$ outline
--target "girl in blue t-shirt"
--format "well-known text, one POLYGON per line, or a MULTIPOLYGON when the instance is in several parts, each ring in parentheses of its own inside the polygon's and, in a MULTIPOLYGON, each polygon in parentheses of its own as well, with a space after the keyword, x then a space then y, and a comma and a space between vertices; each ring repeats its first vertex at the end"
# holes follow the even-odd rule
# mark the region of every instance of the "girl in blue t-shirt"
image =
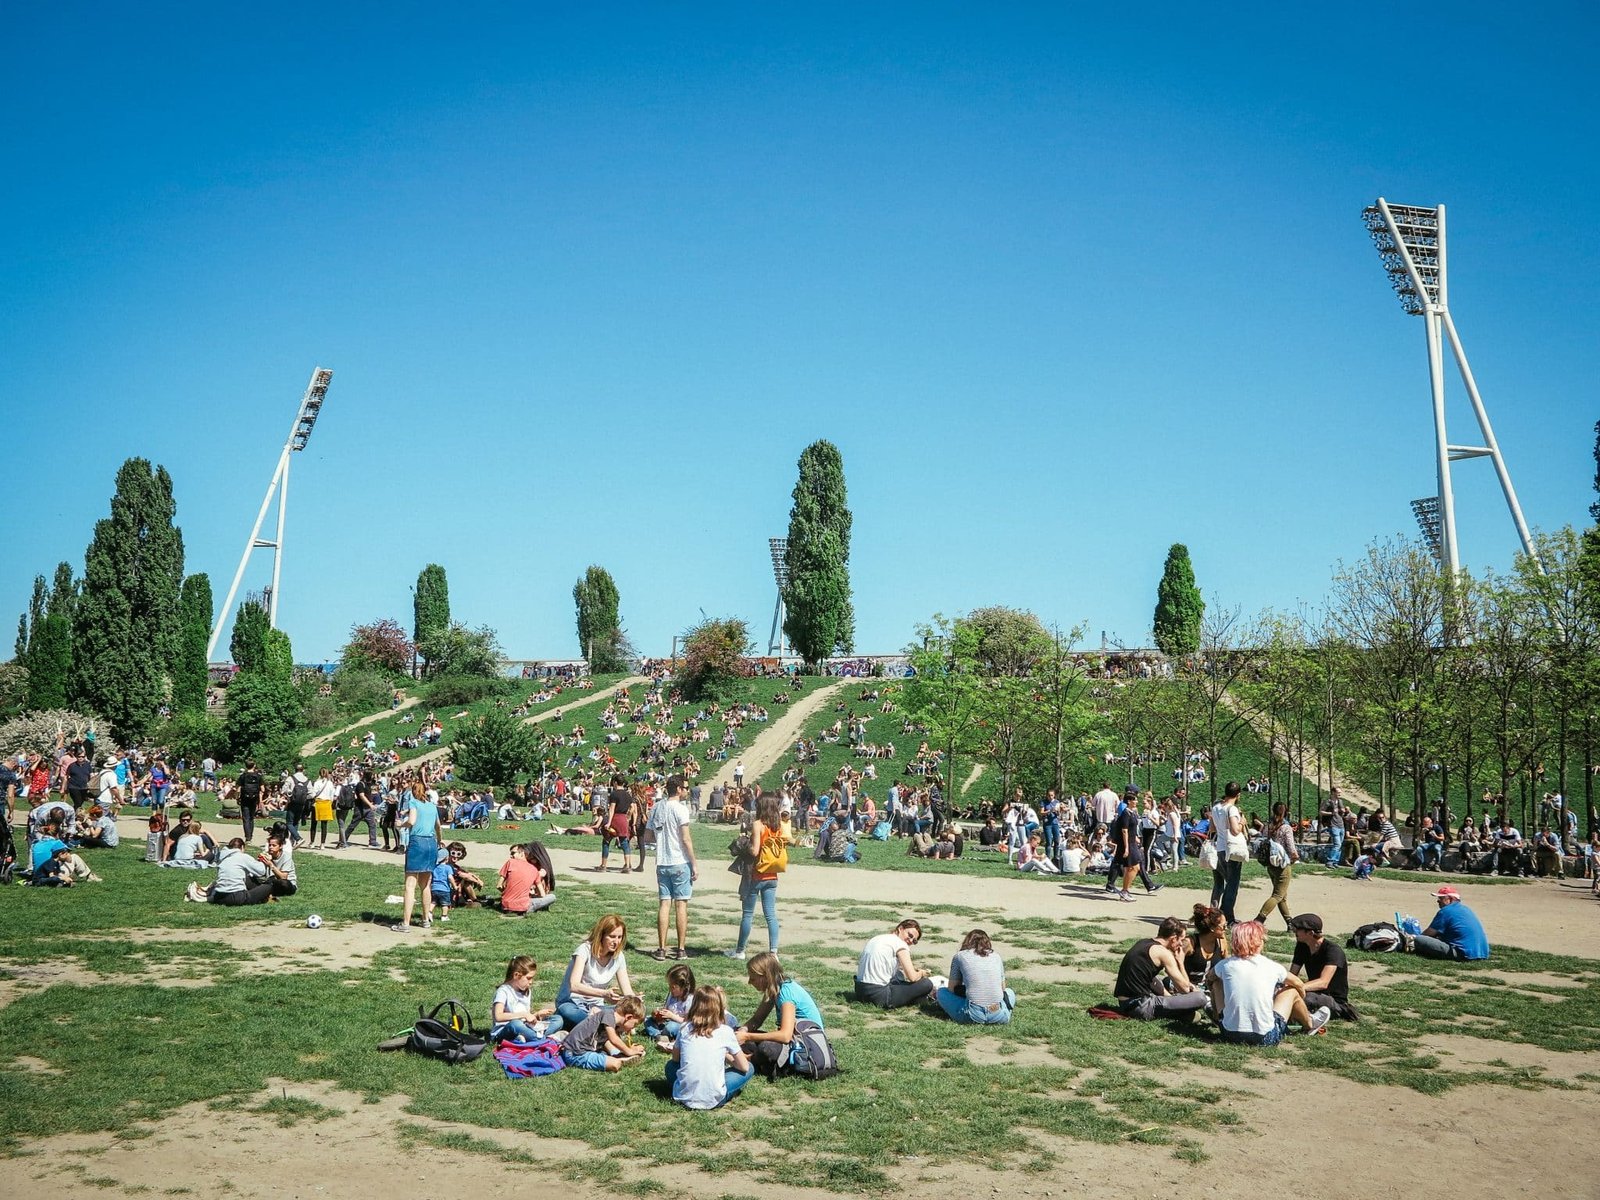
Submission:
POLYGON ((746 1025, 737 1035, 740 1044, 749 1052, 757 1070, 770 1077, 789 1066, 797 1022, 807 1020, 822 1028, 824 1024, 821 1013, 812 997, 798 984, 786 978, 777 955, 763 951, 747 962, 747 981, 763 997, 746 1025), (776 1028, 762 1033, 761 1028, 768 1015, 776 1012, 776 1028))

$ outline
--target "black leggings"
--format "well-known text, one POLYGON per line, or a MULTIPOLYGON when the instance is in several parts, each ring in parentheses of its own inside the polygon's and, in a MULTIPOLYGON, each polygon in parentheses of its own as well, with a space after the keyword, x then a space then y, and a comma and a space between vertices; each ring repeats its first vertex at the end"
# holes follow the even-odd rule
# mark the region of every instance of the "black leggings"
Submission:
POLYGON ((260 904, 265 903, 272 890, 271 881, 254 885, 238 891, 226 892, 211 892, 211 903, 227 906, 239 906, 260 904))
POLYGON ((892 983, 885 985, 874 985, 855 980, 855 992, 857 999, 884 1009, 888 1009, 913 1005, 933 992, 932 979, 925 978, 915 983, 892 983))

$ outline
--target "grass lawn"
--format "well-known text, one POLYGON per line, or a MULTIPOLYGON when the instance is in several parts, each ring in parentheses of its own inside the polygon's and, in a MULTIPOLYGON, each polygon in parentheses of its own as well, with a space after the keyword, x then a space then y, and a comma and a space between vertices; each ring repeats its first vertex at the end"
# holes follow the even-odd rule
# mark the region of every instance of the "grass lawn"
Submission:
MULTIPOLYGON (((5 937, 0 973, 16 996, 0 1010, 0 1155, 23 1153, 25 1139, 69 1131, 140 1137, 136 1124, 200 1100, 223 1112, 260 1100, 267 1080, 331 1081, 378 1104, 403 1092, 413 1113, 544 1137, 572 1138, 618 1152, 572 1160, 573 1176, 641 1195, 661 1188, 651 1169, 677 1163, 789 1182, 798 1146, 824 1189, 845 1192, 886 1189, 889 1165, 998 1159, 1026 1171, 1030 1134, 1042 1131, 1090 1144, 1134 1140, 1201 1162, 1206 1126, 1257 1119, 1225 1086, 1186 1079, 1185 1063, 1252 1077, 1276 1064, 1438 1094, 1467 1081, 1573 1087, 1522 1065, 1458 1070, 1417 1046, 1416 1033, 1430 1029, 1587 1054, 1600 1048, 1600 964, 1507 948, 1487 964, 1438 964, 1399 955, 1383 956, 1387 972, 1357 998, 1368 1019, 1324 1039, 1296 1039, 1265 1053, 1222 1044, 1203 1029, 1088 1019, 1084 1008, 1105 999, 1121 945, 1096 921, 1025 918, 949 904, 918 904, 931 966, 975 923, 989 928, 1022 998, 1012 1026, 996 1033, 967 1029, 910 1009, 884 1014, 850 999, 855 953, 864 938, 890 925, 898 910, 847 899, 785 898, 784 964, 820 1002, 845 1073, 821 1084, 757 1082, 715 1117, 681 1111, 664 1094, 659 1053, 616 1076, 569 1070, 543 1080, 508 1082, 489 1056, 461 1068, 372 1047, 410 1024, 418 1005, 457 995, 482 1016, 510 956, 529 952, 542 964, 536 999, 550 999, 566 958, 600 912, 621 911, 636 943, 653 941, 654 899, 564 872, 555 909, 526 922, 460 909, 448 929, 399 936, 371 924, 395 911, 381 902, 400 882, 396 868, 311 855, 300 859, 301 894, 271 907, 228 909, 178 902, 190 874, 144 865, 137 845, 93 855, 108 883, 59 891, 7 888, 0 895, 5 937), (302 927, 313 910, 327 921, 322 931, 302 927), (44 986, 51 970, 71 969, 72 977, 44 986)), ((722 946, 736 917, 732 894, 711 893, 695 903, 692 945, 722 946)), ((690 961, 701 981, 725 985, 736 1014, 753 1007, 740 964, 703 950, 690 961)), ((286 1126, 331 1115, 290 1096, 261 1107, 286 1126)), ((664 993, 664 969, 634 951, 629 969, 648 999, 664 993)), ((893 847, 870 847, 867 863, 844 870, 910 869, 893 847)), ((1005 869, 974 858, 941 869, 969 873, 1005 869)), ((481 1153, 508 1156, 490 1142, 445 1135, 481 1153)))

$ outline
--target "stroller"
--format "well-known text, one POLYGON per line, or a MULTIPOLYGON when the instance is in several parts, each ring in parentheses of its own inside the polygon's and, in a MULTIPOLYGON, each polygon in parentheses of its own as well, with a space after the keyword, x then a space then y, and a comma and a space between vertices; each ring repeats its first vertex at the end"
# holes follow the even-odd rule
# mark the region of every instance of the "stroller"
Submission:
POLYGON ((486 829, 488 825, 491 812, 489 803, 481 798, 461 805, 455 816, 454 828, 486 829))

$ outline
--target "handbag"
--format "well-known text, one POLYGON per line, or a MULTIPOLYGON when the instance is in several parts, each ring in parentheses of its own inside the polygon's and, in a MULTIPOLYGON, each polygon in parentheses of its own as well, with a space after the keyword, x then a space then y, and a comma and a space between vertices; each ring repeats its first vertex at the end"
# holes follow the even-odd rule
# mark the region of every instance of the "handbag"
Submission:
POLYGON ((1208 840, 1202 844, 1199 854, 1199 862, 1202 867, 1209 870, 1215 870, 1218 864, 1218 850, 1215 842, 1208 840))

